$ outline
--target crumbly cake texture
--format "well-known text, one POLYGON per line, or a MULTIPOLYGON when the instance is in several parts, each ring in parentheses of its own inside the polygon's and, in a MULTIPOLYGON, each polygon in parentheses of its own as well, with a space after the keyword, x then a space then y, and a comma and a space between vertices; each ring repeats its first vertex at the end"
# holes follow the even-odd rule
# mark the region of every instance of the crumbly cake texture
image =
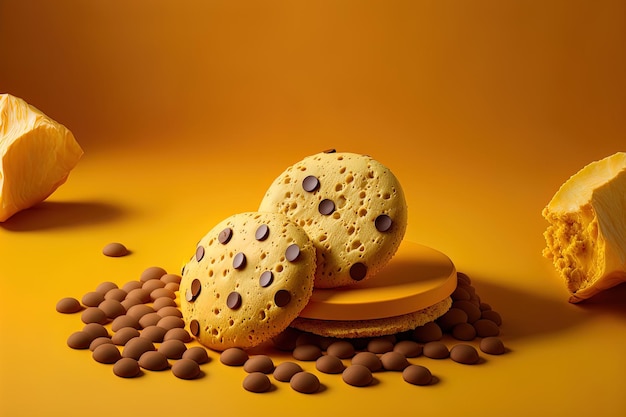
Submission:
POLYGON ((570 302, 579 302, 626 280, 626 153, 620 152, 586 166, 563 184, 542 212, 549 225, 544 233, 546 244, 543 255, 552 261, 555 268, 565 282, 570 293, 570 302))
POLYGON ((308 319, 299 317, 292 322, 291 327, 304 331, 326 337, 349 338, 376 337, 395 334, 414 329, 417 327, 433 321, 445 314, 450 308, 453 300, 449 297, 429 307, 407 314, 393 317, 369 320, 340 321, 308 319))
POLYGON ((8 94, 0 94, 0 222, 3 222, 19 211, 29 208, 45 200, 60 186, 65 183, 70 173, 84 153, 69 129, 47 116, 39 110, 21 99, 8 94))
POLYGON ((404 236, 407 225, 407 209, 404 193, 396 176, 386 167, 368 155, 327 151, 310 156, 289 167, 275 179, 267 191, 259 207, 260 212, 275 212, 287 215, 308 233, 317 251, 317 267, 315 277, 315 288, 332 288, 349 285, 375 275, 394 255, 404 236))
POLYGON ((184 267, 180 287, 182 313, 191 333, 205 346, 220 351, 231 347, 250 348, 270 339, 285 329, 306 305, 312 293, 315 268, 315 248, 304 231, 283 214, 247 212, 233 215, 219 223, 201 239, 192 258, 184 267))

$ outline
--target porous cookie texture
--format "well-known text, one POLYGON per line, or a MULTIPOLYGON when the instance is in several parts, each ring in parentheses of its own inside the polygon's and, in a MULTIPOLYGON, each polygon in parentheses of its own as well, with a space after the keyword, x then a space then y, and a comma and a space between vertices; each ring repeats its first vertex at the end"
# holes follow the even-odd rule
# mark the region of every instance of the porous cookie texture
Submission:
POLYGON ((192 258, 184 267, 180 287, 182 313, 191 333, 204 345, 212 349, 222 351, 231 347, 248 348, 256 346, 282 332, 306 305, 312 293, 315 268, 316 264, 314 247, 304 230, 281 214, 248 212, 233 215, 219 223, 201 239, 192 258))
POLYGON ((394 255, 404 236, 407 224, 407 210, 404 193, 397 178, 389 169, 369 156, 352 153, 342 153, 327 151, 307 157, 288 168, 276 178, 267 191, 259 207, 260 212, 274 212, 286 214, 307 232, 317 250, 317 266, 314 284, 316 288, 333 288, 352 284, 375 275, 394 255))
POLYGON ((375 337, 389 335, 404 332, 433 321, 446 313, 450 308, 453 301, 449 297, 431 306, 412 313, 386 318, 367 320, 353 320, 343 321, 308 319, 299 317, 292 322, 291 327, 304 331, 326 337, 349 338, 375 337))

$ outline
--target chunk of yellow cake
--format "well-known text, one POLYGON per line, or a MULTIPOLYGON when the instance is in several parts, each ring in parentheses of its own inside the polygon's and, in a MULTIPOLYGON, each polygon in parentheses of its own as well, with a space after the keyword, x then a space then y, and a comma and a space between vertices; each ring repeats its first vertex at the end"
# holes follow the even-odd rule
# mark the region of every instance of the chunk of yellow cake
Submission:
POLYGON ((564 279, 571 294, 570 302, 579 302, 620 283, 626 281, 626 153, 620 152, 601 160, 593 162, 582 169, 563 184, 541 214, 550 223, 544 234, 547 245, 543 252, 544 256, 552 260, 557 271, 564 279))
POLYGON ((44 200, 66 181, 70 171, 74 168, 83 154, 83 151, 69 130, 23 100, 8 94, 0 94, 0 222, 3 222, 19 211, 30 207, 44 200))

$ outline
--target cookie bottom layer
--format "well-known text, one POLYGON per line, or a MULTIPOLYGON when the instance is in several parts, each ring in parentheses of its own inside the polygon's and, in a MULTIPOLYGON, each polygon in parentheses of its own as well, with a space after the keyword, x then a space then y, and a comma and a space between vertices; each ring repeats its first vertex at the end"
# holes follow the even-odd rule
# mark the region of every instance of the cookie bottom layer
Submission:
POLYGON ((374 337, 398 333, 414 329, 438 318, 444 314, 450 309, 452 302, 451 297, 447 298, 433 305, 411 313, 386 318, 366 320, 322 320, 299 317, 294 320, 290 326, 297 329, 326 337, 349 338, 374 337))

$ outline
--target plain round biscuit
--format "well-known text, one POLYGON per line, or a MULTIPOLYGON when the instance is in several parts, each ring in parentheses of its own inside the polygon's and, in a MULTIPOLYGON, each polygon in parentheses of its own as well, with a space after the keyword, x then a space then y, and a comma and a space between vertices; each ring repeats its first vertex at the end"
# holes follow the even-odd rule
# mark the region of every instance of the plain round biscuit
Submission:
POLYGON ((449 297, 433 305, 418 311, 404 315, 386 318, 369 320, 341 321, 319 320, 313 319, 297 318, 291 323, 291 327, 304 331, 327 337, 346 338, 376 337, 399 333, 416 328, 434 320, 442 315, 449 310, 452 302, 449 297))
POLYGON ((311 238, 317 250, 317 267, 314 286, 318 288, 333 288, 352 284, 375 275, 393 257, 405 234, 407 223, 407 209, 404 193, 397 178, 389 169, 369 156, 352 153, 328 153, 324 152, 307 157, 288 168, 276 178, 267 191, 259 207, 259 211, 284 213, 305 229, 311 238), (383 220, 377 229, 377 219, 383 220))
POLYGON ((191 332, 204 345, 212 349, 221 351, 231 347, 250 348, 272 338, 284 330, 306 305, 312 293, 315 268, 315 250, 305 231, 282 214, 247 212, 233 215, 219 223, 201 239, 196 248, 196 253, 184 267, 180 288, 180 303, 183 316, 191 332), (291 245, 297 245, 299 252, 297 259, 289 262, 286 252, 291 245), (262 225, 269 226, 269 233, 257 240, 256 231, 262 225), (272 271, 272 280, 260 279, 265 271, 272 271), (231 231, 222 234, 225 229, 231 231))

